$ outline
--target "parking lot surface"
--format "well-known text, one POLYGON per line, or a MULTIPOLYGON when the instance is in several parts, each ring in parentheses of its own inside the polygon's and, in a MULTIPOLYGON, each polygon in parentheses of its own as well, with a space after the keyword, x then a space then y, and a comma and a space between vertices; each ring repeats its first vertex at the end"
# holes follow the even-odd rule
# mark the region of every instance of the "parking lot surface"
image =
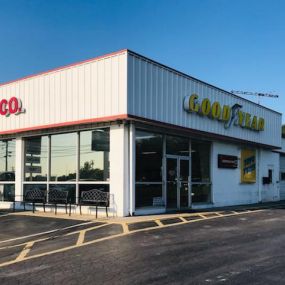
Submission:
POLYGON ((182 214, 167 218, 135 222, 95 221, 85 221, 56 219, 32 216, 10 215, 4 215, 0 217, 0 284, 147 284, 284 284, 285 273, 283 269, 285 260, 285 211, 282 206, 273 208, 205 213, 182 214), (14 233, 13 224, 17 225, 14 233))

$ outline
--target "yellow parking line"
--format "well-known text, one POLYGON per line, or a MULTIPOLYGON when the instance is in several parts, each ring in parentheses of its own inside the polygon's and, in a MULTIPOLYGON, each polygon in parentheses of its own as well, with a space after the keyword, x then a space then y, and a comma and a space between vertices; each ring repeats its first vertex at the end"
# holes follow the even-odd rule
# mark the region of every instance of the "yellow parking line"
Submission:
MULTIPOLYGON (((36 241, 32 241, 28 243, 20 254, 15 260, 6 262, 0 264, 0 268, 6 266, 20 262, 45 256, 66 251, 84 246, 85 246, 121 237, 135 233, 153 230, 161 229, 161 227, 151 227, 140 229, 134 230, 130 232, 127 228, 127 223, 121 223, 124 229, 123 233, 107 236, 102 238, 80 243, 70 246, 62 248, 48 252, 33 255, 26 257, 35 242, 36 241)), ((188 221, 186 220, 182 223, 178 223, 163 225, 163 228, 166 228, 180 225, 182 224, 198 222, 208 219, 217 219, 222 216, 217 216, 205 218, 201 213, 202 218, 200 219, 192 220, 188 221)), ((228 216, 247 214, 258 212, 264 210, 256 210, 258 211, 244 212, 236 212, 236 214, 229 214, 228 216)), ((96 227, 101 227, 107 225, 105 224, 96 227)), ((92 229, 86 229, 85 232, 92 229)), ((82 231, 77 231, 80 232, 82 231)))
POLYGON ((31 241, 30 243, 29 241, 21 252, 16 259, 16 261, 22 261, 30 251, 33 245, 34 245, 34 241, 31 241))
POLYGON ((163 227, 165 225, 159 220, 155 220, 155 222, 159 227, 163 227))
POLYGON ((190 221, 188 221, 184 218, 183 217, 179 217, 180 220, 185 223, 188 222, 190 221))
MULTIPOLYGON (((54 238, 68 236, 80 233, 81 231, 82 230, 79 230, 72 232, 62 235, 57 235, 50 237, 43 238, 32 241, 35 243, 51 239, 52 238, 54 238)), ((13 248, 25 245, 29 242, 24 242, 19 244, 3 247, 1 247, 0 250, 6 249, 13 248)), ((109 225, 110 224, 102 224, 104 225, 100 225, 85 229, 85 231, 88 231, 96 229, 109 225)))
POLYGON ((198 216, 199 216, 204 219, 208 219, 207 218, 205 215, 199 213, 198 216))
POLYGON ((79 245, 83 244, 85 236, 86 231, 85 230, 81 230, 83 231, 80 231, 76 245, 79 246, 79 245))
POLYGON ((121 225, 123 229, 123 233, 129 233, 129 231, 128 224, 126 223, 122 223, 121 225))

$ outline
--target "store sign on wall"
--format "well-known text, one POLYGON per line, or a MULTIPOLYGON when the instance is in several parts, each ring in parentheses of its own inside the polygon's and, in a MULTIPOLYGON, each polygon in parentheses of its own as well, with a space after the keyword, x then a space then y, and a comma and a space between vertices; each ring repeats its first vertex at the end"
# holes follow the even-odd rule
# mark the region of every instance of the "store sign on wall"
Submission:
POLYGON ((22 102, 21 99, 14 97, 9 98, 11 99, 1 99, 0 102, 0 115, 8 117, 9 116, 12 114, 17 115, 25 112, 25 110, 22 106, 22 102))
POLYGON ((206 116, 214 120, 218 120, 224 123, 224 127, 227 129, 233 125, 240 126, 240 127, 255 131, 263 131, 265 126, 265 122, 264 118, 260 117, 241 111, 242 106, 238 104, 234 104, 233 106, 225 105, 221 106, 221 104, 216 101, 212 103, 208 98, 204 98, 200 103, 198 94, 194 94, 185 97, 183 105, 185 111, 198 114, 202 116, 206 116))
POLYGON ((256 154, 255 150, 245 149, 244 148, 241 152, 241 182, 244 183, 255 183, 256 181, 256 154))

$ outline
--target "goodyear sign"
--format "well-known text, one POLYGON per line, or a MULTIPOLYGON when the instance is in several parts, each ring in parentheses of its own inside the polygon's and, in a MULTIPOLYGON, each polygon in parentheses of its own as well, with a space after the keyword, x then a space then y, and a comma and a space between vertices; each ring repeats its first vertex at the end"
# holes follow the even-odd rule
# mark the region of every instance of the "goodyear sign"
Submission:
POLYGON ((255 150, 243 149, 241 152, 241 182, 244 183, 255 183, 256 181, 256 154, 255 150))
POLYGON ((242 111, 242 106, 238 104, 234 104, 233 106, 225 105, 222 106, 219 102, 216 101, 212 103, 208 98, 204 98, 203 100, 199 100, 199 96, 197 94, 193 94, 185 97, 183 105, 185 111, 198 114, 202 116, 206 116, 211 119, 216 120, 223 122, 226 129, 233 125, 240 126, 240 127, 255 131, 263 131, 265 126, 265 122, 264 118, 258 117, 252 114, 248 113, 242 111))

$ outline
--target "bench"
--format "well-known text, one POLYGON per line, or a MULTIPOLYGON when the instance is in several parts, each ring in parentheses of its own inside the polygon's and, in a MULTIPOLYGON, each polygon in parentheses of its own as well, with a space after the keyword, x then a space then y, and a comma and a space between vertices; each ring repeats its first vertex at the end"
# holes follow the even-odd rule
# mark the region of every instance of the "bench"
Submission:
POLYGON ((80 211, 80 215, 82 215, 81 206, 88 205, 90 206, 91 205, 96 207, 96 219, 97 217, 98 207, 105 207, 106 211, 106 216, 108 217, 109 198, 110 196, 108 192, 105 192, 101 190, 95 189, 91 189, 93 190, 83 191, 82 190, 81 195, 79 201, 80 211))
MULTIPOLYGON (((51 189, 48 194, 48 204, 50 204, 54 205, 55 209, 55 214, 57 214, 57 205, 60 204, 64 204, 65 206, 65 210, 67 215, 68 198, 68 191, 59 190, 55 189, 51 189)), ((71 203, 68 204, 70 204, 69 211, 69 217, 71 214, 71 203)))
MULTIPOLYGON (((35 189, 29 190, 25 193, 23 202, 24 204, 24 212, 26 209, 26 203, 32 203, 33 207, 33 214, 35 211, 35 203, 39 203, 43 204, 43 208, 45 213, 45 206, 48 205, 54 205, 55 209, 55 214, 57 214, 57 205, 60 204, 64 204, 65 206, 66 213, 67 215, 68 197, 68 191, 64 191, 55 189, 51 189, 49 192, 48 197, 49 199, 47 203, 47 197, 46 192, 47 191, 36 188, 35 189)), ((69 216, 71 213, 71 207, 70 205, 69 212, 69 216)))
POLYGON ((26 203, 32 203, 33 207, 33 214, 35 211, 35 204, 38 203, 42 203, 43 205, 44 211, 45 213, 45 205, 47 201, 46 191, 38 188, 34 188, 34 189, 26 191, 23 201, 24 205, 24 212, 26 209, 26 203))

